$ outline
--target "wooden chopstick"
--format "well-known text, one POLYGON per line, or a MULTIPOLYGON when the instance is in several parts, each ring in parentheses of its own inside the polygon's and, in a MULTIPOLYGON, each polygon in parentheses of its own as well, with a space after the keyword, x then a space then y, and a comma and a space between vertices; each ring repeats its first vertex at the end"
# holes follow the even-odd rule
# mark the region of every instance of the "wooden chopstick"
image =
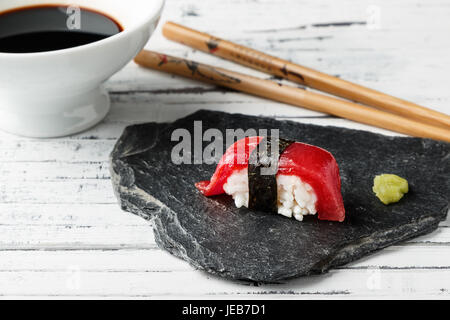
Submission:
POLYGON ((309 87, 370 106, 418 120, 450 129, 450 116, 424 107, 353 83, 273 56, 264 53, 259 51, 188 28, 172 22, 167 22, 163 28, 163 35, 171 40, 182 43, 188 46, 244 65, 309 87))
POLYGON ((142 51, 135 59, 136 63, 144 67, 179 75, 189 78, 233 89, 266 98, 334 115, 359 122, 394 131, 414 136, 430 138, 450 142, 450 130, 422 123, 393 114, 357 104, 291 86, 281 85, 276 82, 257 78, 243 74, 203 64, 150 51, 142 51))

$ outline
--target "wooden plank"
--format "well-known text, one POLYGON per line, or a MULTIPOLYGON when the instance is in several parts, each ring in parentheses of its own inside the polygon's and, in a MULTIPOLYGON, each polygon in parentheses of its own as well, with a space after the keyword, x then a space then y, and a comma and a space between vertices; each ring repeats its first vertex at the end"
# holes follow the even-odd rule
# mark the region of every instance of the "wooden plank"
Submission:
MULTIPOLYGON (((71 267, 76 267, 85 272, 103 271, 108 272, 157 272, 192 271, 193 269, 188 263, 171 255, 164 250, 156 249, 129 249, 103 250, 99 249, 85 250, 24 250, 0 251, 0 272, 11 271, 44 271, 49 272, 64 271, 71 267)), ((409 245, 405 246, 393 246, 342 267, 339 269, 450 269, 450 247, 441 247, 425 245, 409 245)))
POLYGON ((289 120, 320 125, 326 125, 343 126, 356 129, 366 130, 389 135, 400 135, 393 132, 337 118, 331 118, 321 113, 269 101, 254 97, 247 97, 239 92, 225 95, 223 100, 210 93, 201 95, 189 94, 175 98, 170 95, 153 97, 145 93, 132 93, 120 98, 121 100, 114 102, 111 112, 101 124, 85 132, 73 136, 50 140, 32 140, 14 136, 7 133, 0 133, 0 162, 37 161, 84 161, 97 162, 107 160, 116 140, 127 125, 146 122, 170 122, 202 109, 235 113, 244 113, 249 115, 273 117, 283 120, 289 120), (64 154, 60 154, 60 149, 64 149, 64 154))
POLYGON ((0 202, 5 203, 25 203, 44 204, 55 203, 78 204, 107 204, 116 203, 117 201, 113 192, 112 183, 108 180, 94 180, 75 179, 71 180, 63 180, 49 181, 48 183, 36 182, 31 182, 23 183, 19 181, 0 185, 0 202))
POLYGON ((406 270, 387 270, 379 269, 357 270, 335 270, 325 275, 297 279, 283 284, 252 286, 216 278, 197 271, 145 272, 85 272, 75 266, 62 271, 51 272, 39 271, 8 271, 0 272, 0 296, 80 296, 115 297, 161 297, 165 296, 190 298, 194 296, 213 299, 215 298, 254 297, 293 299, 320 298, 361 298, 366 297, 377 298, 396 297, 448 299, 450 284, 450 270, 446 269, 440 270, 418 269, 406 270))
POLYGON ((110 179, 109 165, 107 161, 102 161, 97 163, 93 162, 32 162, 16 162, 0 165, 0 180, 2 183, 6 183, 10 180, 25 183, 32 181, 44 183, 48 181, 81 179, 87 182, 90 180, 99 180, 110 179))
MULTIPOLYGON (((146 226, 152 223, 120 209, 118 203, 104 204, 95 204, 91 203, 85 204, 76 203, 62 204, 54 204, 48 203, 44 204, 32 204, 28 203, 16 204, 10 204, 0 203, 0 221, 2 226, 41 227, 43 228, 51 226, 64 226, 76 228, 82 228, 101 227, 106 228, 109 226, 124 226, 128 227, 137 226, 146 226)), ((16 234, 15 239, 19 238, 16 234)))
POLYGON ((352 264, 345 270, 333 270, 328 274, 293 280, 280 285, 249 286, 241 282, 226 281, 192 269, 188 264, 160 250, 79 251, 24 251, 0 252, 1 265, 0 270, 0 295, 38 296, 42 295, 95 296, 143 296, 160 297, 170 295, 185 297, 197 296, 205 298, 234 297, 247 297, 255 294, 259 297, 305 298, 310 297, 381 297, 387 294, 391 296, 425 297, 441 298, 448 297, 450 285, 448 274, 450 266, 448 247, 443 251, 435 247, 423 246, 411 246, 407 247, 393 247, 352 264))
MULTIPOLYGON (((115 140, 79 140, 79 141, 59 139, 51 140, 31 140, 30 139, 10 139, 0 140, 0 162, 5 163, 13 163, 26 161, 53 162, 65 161, 68 162, 87 162, 97 164, 108 159, 109 154, 112 150, 115 143, 115 140)), ((2 163, 2 166, 7 165, 2 163)))
POLYGON ((14 251, 0 251, 0 258, 2 262, 0 266, 0 272, 11 271, 30 271, 63 272, 70 268, 77 268, 86 272, 94 272, 98 271, 103 272, 162 272, 185 271, 191 271, 194 269, 187 263, 171 255, 165 251, 157 249, 142 249, 138 250, 134 249, 122 249, 118 250, 81 250, 25 251, 16 250, 14 251))
POLYGON ((6 226, 0 225, 0 250, 72 250, 76 249, 81 250, 102 249, 115 250, 125 248, 132 248, 155 249, 156 247, 151 227, 143 223, 140 225, 128 226, 124 225, 88 226, 54 225, 42 226, 23 225, 25 226, 6 226))

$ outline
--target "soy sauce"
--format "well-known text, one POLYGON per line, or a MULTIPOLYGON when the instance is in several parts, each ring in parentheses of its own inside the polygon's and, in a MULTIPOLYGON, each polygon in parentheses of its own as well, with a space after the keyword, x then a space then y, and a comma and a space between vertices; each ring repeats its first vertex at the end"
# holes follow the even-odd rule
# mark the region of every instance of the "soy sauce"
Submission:
POLYGON ((112 18, 102 13, 88 9, 76 7, 45 5, 20 8, 0 13, 0 52, 5 53, 27 53, 51 51, 70 48, 84 45, 107 38, 124 30, 119 23, 112 18))

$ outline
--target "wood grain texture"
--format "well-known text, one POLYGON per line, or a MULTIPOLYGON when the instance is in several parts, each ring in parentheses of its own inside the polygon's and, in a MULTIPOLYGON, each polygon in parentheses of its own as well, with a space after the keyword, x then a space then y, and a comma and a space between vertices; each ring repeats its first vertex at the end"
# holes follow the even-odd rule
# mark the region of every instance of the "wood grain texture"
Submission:
MULTIPOLYGON (((450 116, 398 98, 390 96, 348 81, 301 65, 230 41, 172 22, 166 22, 162 28, 162 33, 168 39, 188 46, 192 48, 220 57, 292 82, 312 88, 388 112, 382 118, 389 118, 391 112, 396 113, 405 117, 445 128, 450 127, 450 116)), ((158 70, 164 68, 166 63, 170 65, 175 59, 169 57, 168 62, 161 64, 160 55, 156 56, 156 64, 150 62, 151 58, 150 51, 145 50, 134 59, 138 64, 158 70)), ((336 113, 340 108, 334 105, 334 101, 323 101, 321 108, 313 109, 318 111, 336 115, 343 118, 355 120, 352 116, 336 113), (324 110, 328 104, 334 106, 329 110, 324 110)), ((233 72, 230 76, 241 79, 239 85, 224 84, 219 81, 208 81, 214 84, 230 87, 239 91, 255 93, 256 92, 245 87, 245 80, 248 76, 243 76, 233 72)), ((193 72, 185 73, 180 71, 179 61, 177 61, 178 66, 165 71, 204 81, 204 77, 196 78, 193 72)), ((262 88, 255 94, 267 98, 288 103, 283 99, 277 98, 277 89, 269 95, 264 95, 265 90, 270 92, 269 88, 262 88)), ((253 77, 252 83, 259 82, 261 86, 268 87, 268 80, 261 80, 253 77)), ((209 67, 200 71, 203 75, 213 68, 209 67)), ((322 36, 315 39, 322 40, 332 38, 330 37, 322 36)), ((220 68, 220 74, 226 74, 230 72, 220 68)), ((349 25, 353 23, 341 23, 336 25, 349 25)), ((373 115, 368 115, 369 120, 376 117, 373 115)), ((213 79, 215 75, 209 74, 208 78, 213 79)), ((362 21, 353 24, 364 25, 362 21)), ((297 96, 297 101, 302 100, 301 96, 297 96)), ((420 127, 420 123, 415 125, 410 127, 420 127)), ((309 106, 305 103, 300 103, 301 106, 309 106)), ((381 126, 392 130, 396 128, 381 126)), ((307 95, 312 93, 305 92, 301 95, 307 95)), ((202 64, 198 64, 198 68, 202 69, 202 64)), ((357 109, 348 114, 357 113, 357 109)), ((358 118, 359 122, 368 123, 358 118)), ((397 124, 403 119, 396 119, 397 124)), ((367 108, 366 112, 374 111, 367 108)), ((406 133, 400 130, 393 130, 399 132, 406 133)), ((415 135, 408 131, 407 134, 415 135)))
MULTIPOLYGON (((112 97, 112 110, 104 122, 89 131, 65 138, 49 140, 31 140, 0 132, 0 296, 30 297, 62 297, 211 298, 369 298, 405 297, 410 298, 450 298, 450 221, 444 221, 436 232, 388 249, 325 275, 295 280, 282 285, 258 286, 216 279, 194 270, 190 266, 158 249, 152 235, 150 223, 120 210, 116 203, 109 178, 108 155, 126 125, 151 121, 172 121, 203 108, 214 110, 261 115, 313 124, 342 126, 393 135, 391 132, 262 99, 143 69, 131 63, 106 83, 112 97)), ((264 0, 256 1, 234 0, 218 1, 168 0, 162 21, 172 20, 361 84, 450 114, 450 94, 447 77, 450 72, 449 3, 439 0, 417 1, 364 1, 264 0), (369 14, 380 10, 380 25, 367 24, 369 14)), ((268 79, 267 75, 208 55, 165 40, 158 29, 147 48, 268 79)))

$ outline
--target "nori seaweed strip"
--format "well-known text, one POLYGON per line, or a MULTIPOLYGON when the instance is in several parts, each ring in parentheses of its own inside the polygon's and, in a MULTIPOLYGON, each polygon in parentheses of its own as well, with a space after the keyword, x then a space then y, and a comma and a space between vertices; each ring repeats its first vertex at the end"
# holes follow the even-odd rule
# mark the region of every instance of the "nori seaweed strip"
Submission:
POLYGON ((279 158, 286 148, 295 142, 283 139, 273 139, 269 137, 265 137, 259 144, 251 154, 249 158, 248 171, 249 197, 248 209, 277 213, 277 189, 276 174, 278 170, 278 164, 279 158), (271 155, 272 145, 277 142, 279 146, 276 161, 271 164, 271 155), (272 174, 262 174, 261 168, 269 168, 273 166, 271 170, 272 174))

